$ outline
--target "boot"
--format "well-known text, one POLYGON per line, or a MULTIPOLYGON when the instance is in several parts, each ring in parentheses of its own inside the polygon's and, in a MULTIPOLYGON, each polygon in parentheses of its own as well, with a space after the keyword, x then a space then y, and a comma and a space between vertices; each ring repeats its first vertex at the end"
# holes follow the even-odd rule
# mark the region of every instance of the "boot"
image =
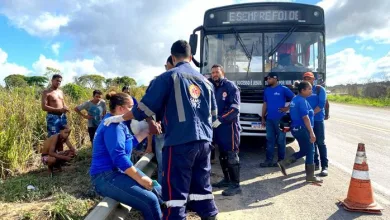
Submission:
POLYGON ((296 161, 295 157, 293 155, 291 156, 290 156, 281 161, 280 160, 277 164, 280 168, 282 173, 283 173, 284 176, 287 176, 287 172, 286 171, 287 167, 296 161))
POLYGON ((316 164, 315 167, 315 171, 318 171, 320 169, 319 165, 316 164))
POLYGON ((224 177, 222 180, 216 183, 212 184, 212 187, 220 188, 225 187, 229 187, 231 183, 231 182, 228 169, 228 160, 227 156, 224 155, 219 157, 220 163, 224 177))
POLYGON ((224 190, 222 193, 223 196, 233 196, 242 192, 240 185, 240 164, 238 163, 239 164, 229 165, 229 174, 231 178, 231 184, 228 189, 224 190))
POLYGON ((306 182, 311 183, 322 183, 323 181, 323 180, 319 178, 314 175, 315 167, 315 165, 313 164, 307 164, 305 165, 306 177, 306 182))
POLYGON ((214 216, 204 217, 201 218, 201 220, 217 220, 217 215, 214 216))

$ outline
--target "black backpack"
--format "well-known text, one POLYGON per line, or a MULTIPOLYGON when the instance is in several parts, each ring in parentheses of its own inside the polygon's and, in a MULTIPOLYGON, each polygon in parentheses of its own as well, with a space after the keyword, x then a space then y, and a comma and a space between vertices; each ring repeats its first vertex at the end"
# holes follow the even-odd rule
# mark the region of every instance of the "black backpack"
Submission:
MULTIPOLYGON (((330 109, 329 103, 327 98, 325 104, 324 110, 325 108, 325 116, 324 120, 328 120, 330 116, 329 115, 329 107, 330 109)), ((320 85, 316 85, 316 93, 318 97, 319 95, 321 90, 321 86, 320 85)))

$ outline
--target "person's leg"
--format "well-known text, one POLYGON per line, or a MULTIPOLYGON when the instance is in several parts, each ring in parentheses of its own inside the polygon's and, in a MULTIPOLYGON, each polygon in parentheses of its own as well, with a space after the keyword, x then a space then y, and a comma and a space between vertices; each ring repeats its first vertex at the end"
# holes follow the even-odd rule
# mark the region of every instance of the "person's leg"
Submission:
POLYGON ((109 171, 98 175, 94 179, 93 177, 92 181, 98 194, 112 198, 119 202, 123 203, 132 207, 142 212, 144 219, 148 220, 152 220, 161 219, 162 216, 160 206, 156 195, 152 191, 147 190, 126 174, 120 172, 114 171, 109 171))
POLYGON ((60 121, 60 116, 51 114, 47 114, 46 119, 47 124, 47 128, 48 138, 53 135, 59 133, 59 127, 58 125, 60 121))
POLYGON ((322 171, 321 171, 320 175, 323 176, 327 176, 328 174, 328 167, 327 148, 325 142, 325 126, 324 121, 315 121, 314 126, 314 130, 316 137, 316 144, 318 147, 319 154, 320 158, 322 171))
POLYGON ((266 160, 262 163, 260 163, 260 167, 269 167, 273 166, 274 162, 273 164, 274 151, 275 149, 276 135, 277 135, 273 125, 273 121, 269 119, 267 119, 266 122, 266 141, 267 139, 266 148, 266 160))
POLYGON ((192 171, 191 185, 189 197, 190 206, 202 219, 206 219, 210 217, 218 215, 218 210, 216 206, 212 192, 212 188, 210 184, 210 175, 211 167, 210 163, 211 149, 211 144, 208 142, 197 142, 195 145, 198 151, 194 164, 192 171))
POLYGON ((231 183, 228 189, 224 190, 222 193, 223 196, 232 196, 241 193, 240 180, 240 165, 238 153, 239 151, 240 140, 239 129, 239 125, 235 123, 234 123, 230 126, 232 126, 232 145, 231 150, 227 151, 228 157, 228 169, 231 183))
POLYGON ((230 184, 230 180, 228 168, 228 156, 227 151, 224 150, 221 146, 222 145, 218 145, 219 147, 219 159, 220 163, 224 178, 220 181, 216 183, 212 184, 212 187, 220 188, 221 187, 228 187, 230 184))
POLYGON ((164 146, 162 163, 163 161, 163 172, 164 174, 162 184, 162 196, 167 208, 163 210, 163 215, 165 220, 175 219, 173 220, 182 219, 186 219, 185 207, 190 189, 191 180, 192 176, 192 170, 198 150, 194 148, 194 144, 181 144, 183 145, 169 146, 164 146))
POLYGON ((162 152, 164 145, 164 134, 160 134, 155 136, 155 154, 158 166, 158 181, 161 185, 162 183, 162 177, 163 169, 162 156, 162 152))
POLYGON ((91 145, 92 146, 93 146, 93 142, 95 134, 96 133, 97 127, 88 127, 88 131, 90 139, 91 145))
POLYGON ((315 153, 314 147, 314 143, 311 143, 310 140, 310 136, 308 131, 306 130, 305 134, 302 135, 302 140, 300 144, 300 148, 302 144, 302 147, 305 146, 306 152, 305 168, 306 174, 306 180, 307 182, 316 183, 320 183, 323 181, 322 180, 314 175, 315 168, 314 159, 314 151, 315 153))
POLYGON ((285 158, 286 146, 286 133, 280 130, 279 125, 280 121, 279 120, 275 120, 274 123, 274 128, 276 132, 277 136, 278 154, 278 161, 280 161, 284 159, 285 158))

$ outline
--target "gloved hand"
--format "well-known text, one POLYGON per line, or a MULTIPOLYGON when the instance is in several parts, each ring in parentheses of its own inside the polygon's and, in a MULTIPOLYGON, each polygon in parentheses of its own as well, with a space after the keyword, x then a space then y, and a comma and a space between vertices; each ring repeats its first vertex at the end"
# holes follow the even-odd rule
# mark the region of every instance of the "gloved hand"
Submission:
POLYGON ((116 115, 118 116, 113 116, 105 119, 104 121, 104 125, 107 126, 108 126, 112 123, 119 123, 124 121, 123 116, 124 115, 116 115))
POLYGON ((149 134, 149 124, 145 121, 138 121, 134 119, 131 122, 130 126, 131 130, 132 131, 134 135, 137 139, 139 143, 143 141, 149 134))
POLYGON ((213 128, 217 128, 218 126, 222 124, 218 119, 217 120, 213 122, 212 126, 213 128))

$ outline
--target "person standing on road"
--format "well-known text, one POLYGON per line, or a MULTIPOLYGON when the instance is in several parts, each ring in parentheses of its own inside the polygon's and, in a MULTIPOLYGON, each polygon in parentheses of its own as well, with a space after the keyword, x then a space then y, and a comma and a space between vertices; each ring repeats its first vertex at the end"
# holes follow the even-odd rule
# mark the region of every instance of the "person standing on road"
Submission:
POLYGON ((315 78, 313 72, 306 72, 303 76, 303 80, 309 82, 313 86, 313 90, 312 95, 307 98, 307 100, 311 106, 314 110, 314 132, 316 136, 314 161, 315 163, 315 170, 319 170, 319 162, 318 157, 320 156, 321 167, 322 169, 319 175, 325 177, 323 176, 328 176, 328 167, 327 148, 325 142, 325 122, 324 124, 325 116, 325 107, 327 94, 325 88, 319 85, 314 85, 315 78))
POLYGON ((239 152, 240 136, 239 114, 240 110, 240 92, 235 84, 224 77, 225 73, 223 67, 218 64, 214 64, 211 69, 211 80, 214 84, 216 101, 217 101, 218 111, 218 119, 213 123, 214 133, 214 143, 216 143, 219 148, 219 158, 224 177, 221 181, 212 185, 214 187, 230 187, 223 191, 221 195, 228 196, 232 196, 241 193, 240 180, 240 165, 238 153, 239 152))
POLYGON ((105 124, 133 119, 142 120, 146 118, 150 125, 150 131, 155 134, 161 134, 161 128, 158 123, 153 120, 152 116, 163 113, 164 117, 163 122, 165 130, 165 139, 163 151, 163 185, 162 194, 167 208, 163 210, 163 219, 186 219, 186 205, 190 206, 203 220, 215 220, 218 213, 210 183, 210 172, 211 168, 210 161, 211 143, 213 134, 212 121, 216 119, 217 111, 213 85, 202 75, 191 67, 190 63, 192 58, 190 45, 185 40, 179 40, 172 45, 171 52, 174 68, 158 76, 154 81, 140 102, 137 108, 122 116, 117 116, 106 119, 105 124))
POLYGON ((313 183, 319 183, 323 181, 314 175, 314 171, 315 167, 314 162, 314 142, 316 141, 316 137, 313 130, 314 120, 314 112, 310 105, 307 101, 306 98, 310 96, 312 92, 312 87, 310 83, 303 81, 298 86, 299 94, 293 98, 290 104, 291 126, 291 132, 294 137, 298 142, 300 150, 292 155, 277 163, 280 168, 283 175, 287 176, 286 170, 289 165, 302 157, 306 156, 305 165, 306 177, 306 181, 313 183))
POLYGON ((88 120, 88 131, 91 143, 92 145, 94 137, 94 136, 97 129, 101 121, 101 120, 106 113, 106 104, 104 100, 102 100, 102 97, 103 93, 99 90, 94 90, 93 93, 93 99, 85 102, 82 104, 74 108, 75 111, 84 118, 88 120), (83 114, 81 111, 86 109, 87 113, 88 114, 83 114))
POLYGON ((49 137, 60 132, 60 128, 67 125, 67 120, 66 113, 69 112, 69 108, 65 105, 64 96, 63 92, 59 88, 61 84, 62 80, 62 76, 58 74, 54 74, 52 78, 51 83, 51 88, 44 90, 42 95, 41 104, 42 110, 47 112, 46 120, 47 122, 47 132, 49 137))
POLYGON ((280 130, 279 125, 281 118, 285 115, 289 108, 284 106, 286 106, 286 102, 290 100, 294 97, 294 93, 288 88, 278 84, 278 73, 270 72, 267 77, 267 82, 269 86, 265 89, 264 94, 264 101, 262 109, 262 126, 266 128, 266 137, 267 141, 266 150, 266 160, 262 163, 260 163, 260 167, 275 167, 278 165, 273 162, 275 143, 278 147, 278 161, 282 161, 285 157, 286 145, 286 133, 280 130))

